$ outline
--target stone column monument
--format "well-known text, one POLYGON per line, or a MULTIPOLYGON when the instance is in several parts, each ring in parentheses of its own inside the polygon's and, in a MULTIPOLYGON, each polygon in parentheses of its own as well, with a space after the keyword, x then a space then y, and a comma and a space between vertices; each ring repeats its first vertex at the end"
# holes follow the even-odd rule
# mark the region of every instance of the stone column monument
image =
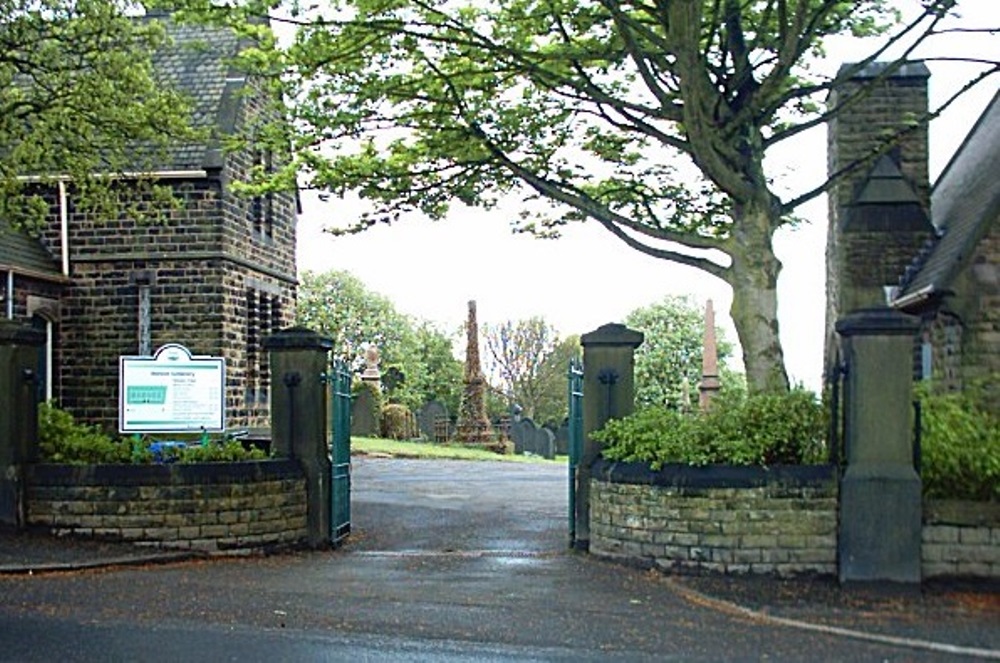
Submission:
POLYGON ((703 411, 709 408, 711 401, 719 390, 721 385, 719 378, 717 345, 713 304, 712 300, 708 299, 706 305, 703 339, 702 376, 699 386, 699 406, 703 411))
POLYGON ((486 382, 482 372, 480 359, 476 301, 469 301, 468 320, 466 326, 467 344, 464 379, 464 388, 457 420, 455 438, 460 441, 468 444, 489 445, 493 442, 492 427, 486 413, 485 398, 486 382))
POLYGON ((634 351, 644 340, 643 334, 616 323, 610 323, 581 336, 584 370, 583 419, 583 452, 577 467, 576 488, 576 547, 585 550, 589 547, 589 483, 591 475, 590 467, 600 454, 601 444, 590 438, 590 433, 602 427, 609 419, 623 417, 634 411, 634 351))
POLYGON ((912 417, 913 339, 920 323, 916 318, 885 308, 858 311, 838 321, 836 331, 841 336, 847 372, 844 400, 846 416, 845 436, 847 465, 840 487, 839 578, 841 582, 870 581, 920 582, 922 508, 920 479, 913 466, 913 421, 912 417))

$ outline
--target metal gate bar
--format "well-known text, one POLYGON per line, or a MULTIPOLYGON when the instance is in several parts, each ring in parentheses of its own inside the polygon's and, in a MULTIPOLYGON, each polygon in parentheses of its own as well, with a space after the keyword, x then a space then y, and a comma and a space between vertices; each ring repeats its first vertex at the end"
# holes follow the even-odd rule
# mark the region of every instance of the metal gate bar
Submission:
POLYGON ((576 471, 583 450, 583 368, 581 362, 575 359, 570 361, 568 372, 568 389, 569 411, 568 424, 569 512, 569 532, 570 546, 576 546, 576 498, 577 494, 576 471))
POLYGON ((331 363, 331 377, 330 386, 332 403, 330 428, 331 442, 331 525, 330 530, 331 542, 336 545, 346 538, 351 528, 350 487, 351 373, 343 359, 334 359, 331 363))

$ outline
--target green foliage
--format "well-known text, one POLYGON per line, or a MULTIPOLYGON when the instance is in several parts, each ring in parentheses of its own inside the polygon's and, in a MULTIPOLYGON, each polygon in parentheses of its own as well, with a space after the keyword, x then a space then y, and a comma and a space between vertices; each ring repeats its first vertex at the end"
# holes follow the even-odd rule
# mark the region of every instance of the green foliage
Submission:
POLYGON ((123 441, 116 441, 97 427, 77 423, 69 413, 58 408, 49 402, 40 404, 38 414, 38 431, 40 458, 44 462, 71 464, 103 464, 128 463, 132 462, 133 450, 131 444, 123 441))
MULTIPOLYGON (((144 464, 153 462, 153 456, 148 448, 150 440, 144 436, 138 435, 124 439, 114 439, 96 427, 77 423, 72 415, 47 401, 39 406, 39 443, 41 460, 45 462, 76 465, 99 464, 144 464)), ((192 439, 187 447, 166 449, 162 456, 164 462, 199 463, 208 462, 229 462, 262 459, 267 455, 260 449, 245 450, 241 442, 233 439, 219 440, 210 440, 203 445, 192 439)))
POLYGON ((380 429, 382 438, 396 440, 409 440, 419 437, 419 433, 416 418, 412 411, 404 405, 398 404, 389 404, 382 408, 380 429))
MULTIPOLYGON (((688 297, 667 296, 660 302, 631 311, 624 321, 627 326, 644 333, 644 341, 635 352, 635 392, 636 406, 640 408, 662 406, 684 409, 698 402, 698 384, 701 378, 704 329, 704 311, 688 297)), ((730 384, 737 378, 725 366, 725 360, 732 355, 733 345, 726 339, 722 330, 717 328, 716 332, 719 366, 723 371, 722 384, 730 384)))
POLYGON ((609 421, 604 428, 593 434, 594 439, 606 443, 602 455, 612 460, 644 462, 656 470, 668 463, 692 465, 725 464, 736 465, 815 464, 825 461, 826 410, 810 391, 794 389, 787 393, 764 393, 719 395, 708 412, 687 414, 664 408, 645 408, 625 418, 609 421))
POLYGON ((921 474, 924 494, 928 497, 985 501, 1000 501, 1000 417, 988 408, 986 394, 982 387, 969 387, 964 392, 934 393, 924 384, 918 391, 922 405, 921 474))
POLYGON ((239 440, 230 439, 221 441, 211 440, 204 444, 194 443, 165 454, 165 460, 169 460, 171 456, 178 462, 183 464, 204 463, 235 462, 266 459, 267 457, 263 450, 256 448, 246 449, 239 440))
POLYGON ((381 369, 397 368, 406 379, 384 394, 389 400, 416 409, 429 400, 442 399, 452 412, 457 411, 462 385, 462 365, 453 355, 451 338, 427 322, 419 323, 400 313, 389 299, 368 289, 357 277, 345 271, 332 271, 319 274, 307 271, 302 276, 296 311, 296 323, 332 337, 335 354, 345 357, 356 371, 363 369, 365 349, 372 343, 379 351, 381 369))
POLYGON ((68 176, 72 182, 75 209, 113 218, 124 212, 134 218, 159 215, 170 205, 159 196, 162 191, 148 178, 129 190, 131 195, 101 174, 145 171, 158 162, 168 141, 186 141, 196 137, 189 124, 190 103, 156 77, 151 55, 166 44, 167 36, 160 22, 135 19, 137 4, 130 1, 19 0, 0 4, 0 146, 0 217, 16 227, 34 227, 48 211, 43 189, 18 179, 22 175, 45 177, 68 176))

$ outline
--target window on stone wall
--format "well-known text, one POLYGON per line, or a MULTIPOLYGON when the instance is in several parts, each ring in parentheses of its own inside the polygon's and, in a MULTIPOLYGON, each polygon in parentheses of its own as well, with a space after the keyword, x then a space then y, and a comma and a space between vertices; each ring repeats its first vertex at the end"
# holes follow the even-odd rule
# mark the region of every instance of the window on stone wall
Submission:
POLYGON ((259 360, 259 347, 261 342, 260 329, 260 317, 258 303, 258 291, 248 288, 246 298, 246 362, 245 385, 245 399, 248 406, 252 406, 257 401, 257 391, 259 360))
MULTIPOLYGON (((251 215, 255 234, 263 238, 269 239, 273 237, 274 217, 274 194, 269 192, 254 197, 251 202, 251 215)), ((254 167, 268 174, 273 173, 273 156, 271 150, 255 150, 254 155, 254 167)))
MULTIPOLYGON (((260 335, 259 343, 263 344, 263 339, 273 333, 271 298, 265 292, 258 292, 259 303, 260 335)), ((260 347, 257 354, 258 362, 257 372, 259 377, 258 402, 266 404, 268 397, 268 390, 270 382, 268 355, 260 347)))

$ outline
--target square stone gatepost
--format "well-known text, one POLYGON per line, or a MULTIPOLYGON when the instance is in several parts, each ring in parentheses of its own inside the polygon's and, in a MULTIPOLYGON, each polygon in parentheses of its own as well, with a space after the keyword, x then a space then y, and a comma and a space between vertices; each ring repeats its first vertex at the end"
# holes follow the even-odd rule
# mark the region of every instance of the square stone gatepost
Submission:
POLYGON ((39 348, 45 344, 45 332, 7 320, 0 320, 0 523, 13 526, 19 529, 24 527, 26 521, 23 474, 24 465, 38 459, 38 400, 37 387, 39 360, 39 348))
POLYGON ((591 477, 591 467, 600 455, 601 444, 591 439, 590 434, 599 429, 610 419, 624 417, 634 411, 634 351, 644 341, 644 335, 621 324, 609 323, 581 336, 581 344, 583 348, 584 381, 583 394, 583 450, 577 466, 576 479, 575 548, 582 550, 589 550, 589 484, 591 477))
POLYGON ((841 337, 847 369, 844 405, 846 409, 845 437, 847 466, 840 485, 840 528, 838 546, 840 583, 875 581, 919 583, 921 579, 921 538, 922 518, 921 481, 913 466, 913 430, 912 401, 914 337, 919 326, 918 319, 887 308, 859 310, 838 321, 835 329, 841 337))
POLYGON ((271 382, 270 405, 272 452, 277 457, 297 459, 302 466, 306 479, 308 543, 313 549, 329 545, 331 533, 331 462, 329 454, 329 426, 327 373, 329 369, 329 352, 333 344, 332 340, 306 328, 295 327, 282 330, 264 340, 264 349, 269 352, 271 382))

